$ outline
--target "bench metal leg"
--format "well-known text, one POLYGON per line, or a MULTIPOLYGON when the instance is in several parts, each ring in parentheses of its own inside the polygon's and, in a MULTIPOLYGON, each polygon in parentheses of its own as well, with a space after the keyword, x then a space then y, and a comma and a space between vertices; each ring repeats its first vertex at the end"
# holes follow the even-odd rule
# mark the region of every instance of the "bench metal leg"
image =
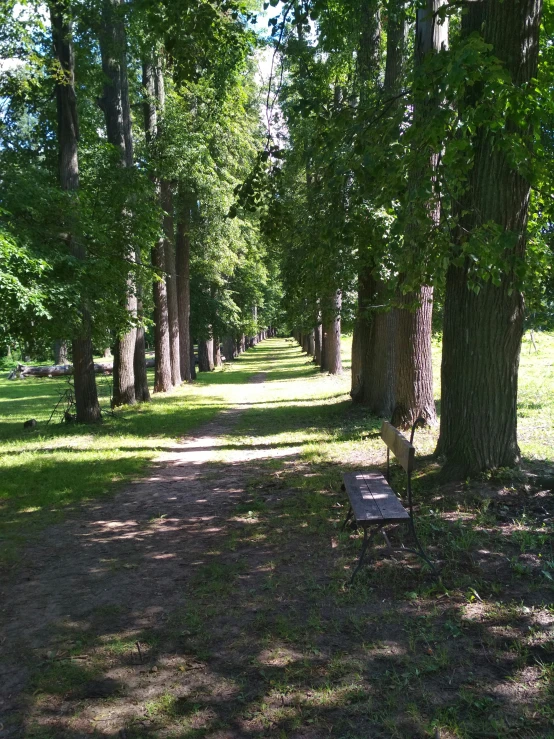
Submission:
POLYGON ((351 577, 350 584, 352 584, 357 574, 363 563, 364 558, 370 543, 373 538, 381 529, 384 524, 379 524, 371 533, 368 537, 368 530, 367 526, 364 526, 364 538, 361 552, 359 560, 357 565, 351 577))
POLYGON ((342 530, 344 531, 349 522, 353 515, 353 510, 351 506, 350 505, 346 518, 343 523, 341 529, 342 530))
POLYGON ((438 572, 433 563, 426 554, 417 536, 412 519, 409 519, 408 523, 409 529, 415 543, 416 548, 405 547, 403 544, 399 547, 393 547, 384 528, 381 533, 382 533, 386 543, 388 551, 392 552, 396 551, 401 552, 409 552, 423 559, 429 566, 435 576, 438 576, 438 572))
POLYGON ((435 575, 439 575, 433 563, 428 557, 425 552, 417 536, 417 535, 412 517, 409 520, 409 526, 418 551, 412 550, 415 554, 421 558, 428 564, 435 575))

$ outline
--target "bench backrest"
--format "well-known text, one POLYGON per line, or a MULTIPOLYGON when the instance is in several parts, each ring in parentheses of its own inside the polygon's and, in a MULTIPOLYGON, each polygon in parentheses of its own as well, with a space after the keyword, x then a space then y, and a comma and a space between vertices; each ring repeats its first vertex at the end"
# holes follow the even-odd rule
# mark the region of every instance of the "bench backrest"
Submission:
POLYGON ((382 439, 395 456, 408 475, 413 470, 415 455, 415 448, 398 430, 388 422, 384 420, 380 434, 382 439))

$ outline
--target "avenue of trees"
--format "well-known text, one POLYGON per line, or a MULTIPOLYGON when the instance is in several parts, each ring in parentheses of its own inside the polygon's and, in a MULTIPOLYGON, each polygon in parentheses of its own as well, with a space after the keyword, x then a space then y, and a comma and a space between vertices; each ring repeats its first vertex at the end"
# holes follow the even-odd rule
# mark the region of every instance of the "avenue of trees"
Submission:
POLYGON ((460 476, 519 463, 516 417, 518 364, 524 326, 551 326, 553 304, 551 279, 552 259, 552 8, 539 0, 417 0, 314 1, 286 5, 273 29, 283 68, 275 75, 273 117, 264 169, 266 183, 245 188, 244 202, 262 196, 266 204, 264 228, 280 257, 288 321, 301 345, 325 371, 341 373, 339 338, 342 326, 353 330, 352 399, 404 429, 421 417, 430 425, 437 424, 431 368, 432 332, 441 333, 443 346, 439 452, 446 474, 460 476))
POLYGON ((145 356, 146 342, 155 349, 155 392, 163 392, 195 376, 193 341, 198 343, 199 370, 209 370, 221 362, 221 341, 229 358, 266 331, 280 309, 277 265, 268 257, 256 213, 229 218, 235 188, 248 173, 263 142, 260 115, 261 93, 255 82, 253 18, 243 2, 149 2, 54 0, 47 2, 4 2, 0 11, 2 72, 0 145, 0 343, 21 348, 24 355, 48 358, 51 345, 56 345, 56 363, 73 362, 77 420, 91 423, 100 417, 93 362, 94 352, 113 349, 113 405, 149 401, 145 356))
POLYGON ((551 3, 536 0, 270 0, 269 45, 274 52, 268 89, 256 82, 254 53, 260 42, 252 29, 259 6, 252 0, 52 0, 48 3, 7 1, 0 7, 2 76, 0 96, 0 344, 45 357, 53 344, 73 362, 78 421, 92 422, 100 418, 92 355, 110 346, 114 354, 113 405, 149 401, 145 356, 147 344, 155 349, 155 393, 195 378, 193 343, 198 345, 198 369, 208 371, 230 357, 276 327, 293 335, 324 372, 341 374, 340 331, 352 332, 352 401, 406 429, 418 419, 437 425, 431 366, 431 338, 439 333, 443 346, 438 452, 447 474, 461 476, 517 464, 517 380, 521 341, 525 327, 550 328, 554 324, 552 196, 554 29, 551 3))

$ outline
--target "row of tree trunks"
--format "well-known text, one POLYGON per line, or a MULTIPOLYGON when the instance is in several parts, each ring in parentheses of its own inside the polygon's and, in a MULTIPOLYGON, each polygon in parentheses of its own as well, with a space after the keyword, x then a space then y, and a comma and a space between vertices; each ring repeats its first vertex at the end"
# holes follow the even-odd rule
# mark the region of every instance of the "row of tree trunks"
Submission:
MULTIPOLYGON (((62 2, 51 2, 50 7, 50 14, 54 52, 64 76, 57 75, 56 90, 59 165, 59 177, 61 189, 72 193, 77 199, 79 187, 78 138, 79 140, 78 117, 75 90, 75 64, 72 40, 72 24, 66 4, 62 2)), ((72 340, 72 350, 75 367, 74 383, 77 422, 92 423, 100 421, 101 415, 97 392, 93 359, 92 337, 92 329, 88 307, 85 298, 80 302, 80 325, 76 334, 72 340)), ((74 207, 67 207, 67 213, 72 214, 73 222, 67 224, 66 228, 70 236, 70 249, 74 257, 81 261, 86 259, 87 255, 78 224, 75 220, 78 209, 76 202, 74 207)), ((60 342, 60 347, 65 346, 65 342, 60 342)))

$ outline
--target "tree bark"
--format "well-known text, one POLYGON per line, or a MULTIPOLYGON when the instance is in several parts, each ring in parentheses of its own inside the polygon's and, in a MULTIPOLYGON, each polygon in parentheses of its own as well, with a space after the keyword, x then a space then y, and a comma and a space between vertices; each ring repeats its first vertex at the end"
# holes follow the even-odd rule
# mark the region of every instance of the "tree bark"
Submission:
POLYGON ((314 327, 314 361, 317 365, 321 365, 322 357, 322 326, 320 322, 314 327))
MULTIPOLYGON (((450 477, 464 477, 491 468, 512 466, 518 463, 520 456, 517 440, 517 392, 520 349, 523 332, 523 298, 516 285, 514 273, 507 267, 497 285, 482 281, 478 294, 469 289, 471 265, 467 259, 462 265, 452 264, 447 273, 443 340, 441 429, 437 452, 445 457, 444 474, 450 477)), ((473 144, 474 157, 466 193, 462 196, 458 213, 460 224, 455 237, 454 259, 475 229, 485 224, 497 224, 505 235, 513 237, 515 243, 503 253, 508 263, 521 264, 525 258, 530 184, 522 174, 514 169, 504 147, 496 145, 496 138, 485 126, 476 129, 473 144)), ((482 33, 485 42, 492 46, 492 55, 501 60, 515 87, 524 85, 536 76, 537 68, 541 2, 537 0, 507 0, 503 3, 487 2, 471 3, 463 22, 463 34, 482 33)), ((533 140, 525 122, 507 119, 498 136, 528 135, 529 150, 533 140)), ((479 105, 478 93, 473 90, 474 100, 468 100, 469 105, 479 105)))
POLYGON ((315 337, 314 335, 315 333, 313 329, 308 335, 308 347, 307 351, 308 355, 312 357, 313 358, 315 354, 315 337))
POLYGON ((330 298, 329 305, 325 315, 323 325, 325 366, 321 368, 333 375, 338 375, 342 374, 341 348, 341 319, 340 315, 342 300, 342 295, 340 290, 336 290, 330 298))
POLYGON ((406 308, 400 308, 397 312, 397 326, 395 351, 397 359, 396 364, 395 405, 391 423, 398 428, 410 428, 419 417, 432 424, 436 422, 436 413, 433 392, 431 354, 431 330, 433 289, 429 287, 422 287, 419 295, 420 305, 414 310, 410 302, 414 297, 413 292, 404 297, 406 308))
POLYGON ((54 343, 54 365, 62 365, 67 363, 68 355, 68 351, 67 342, 64 340, 56 340, 54 343))
MULTIPOLYGON (((121 166, 132 166, 133 158, 127 73, 126 39, 121 0, 104 0, 102 7, 100 46, 104 79, 103 94, 100 103, 105 116, 107 137, 108 142, 119 150, 121 166)), ((114 353, 113 406, 136 403, 134 367, 137 328, 132 328, 116 339, 114 353)), ((126 288, 125 307, 131 318, 135 319, 137 315, 137 301, 133 277, 129 275, 126 288)), ((124 257, 134 259, 136 255, 125 252, 124 257)))
POLYGON ((198 368, 200 372, 206 372, 213 371, 214 367, 213 356, 213 337, 208 339, 203 339, 198 341, 198 368))
POLYGON ((170 350, 172 383, 175 387, 181 384, 181 379, 179 333, 179 317, 176 272, 176 262, 174 238, 173 198, 171 186, 169 182, 161 180, 161 192, 162 206, 164 210, 164 230, 165 238, 164 249, 167 293, 170 350))
POLYGON ((213 361, 214 367, 221 367, 223 363, 221 356, 221 345, 220 341, 218 337, 214 337, 213 342, 213 361))
MULTIPOLYGON (((50 13, 54 53, 65 78, 57 81, 56 90, 60 186, 63 190, 77 193, 79 185, 78 146, 79 133, 75 89, 75 64, 72 40, 72 24, 67 15, 67 8, 64 2, 51 2, 50 13)), ((77 335, 72 340, 76 418, 77 422, 90 423, 99 421, 101 417, 94 370, 92 338, 92 325, 89 310, 86 301, 82 300, 80 306, 81 321, 77 335)), ((76 228, 72 228, 70 246, 73 256, 83 262, 87 256, 85 246, 75 235, 76 228)), ((75 212, 71 212, 71 217, 76 218, 78 205, 75 201, 75 212)))
POLYGON ((155 363, 155 377, 154 392, 168 392, 173 386, 172 379, 167 299, 167 292, 165 278, 165 238, 160 237, 153 250, 152 261, 157 273, 162 276, 154 282, 154 317, 155 363))
POLYGON ((226 336, 223 340, 223 353, 226 362, 231 362, 235 357, 235 341, 232 336, 226 336))
POLYGON ((178 306, 181 380, 186 381, 192 380, 190 360, 190 234, 192 199, 190 194, 186 192, 180 192, 178 214, 176 245, 177 290, 178 306))

